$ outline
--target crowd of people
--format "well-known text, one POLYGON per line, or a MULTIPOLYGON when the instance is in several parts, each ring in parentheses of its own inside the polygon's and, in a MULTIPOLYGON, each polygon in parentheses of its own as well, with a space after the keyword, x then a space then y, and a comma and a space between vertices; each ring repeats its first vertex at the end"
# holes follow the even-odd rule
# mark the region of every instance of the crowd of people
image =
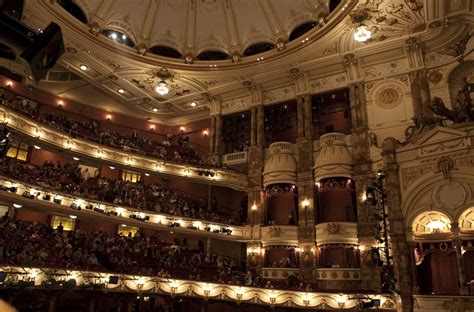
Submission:
POLYGON ((0 100, 2 104, 33 119, 68 133, 74 137, 79 137, 96 142, 100 144, 123 150, 129 151, 172 162, 183 162, 205 167, 216 167, 227 168, 219 163, 210 158, 199 155, 194 145, 190 142, 189 137, 184 134, 175 135, 171 134, 163 135, 153 134, 149 137, 141 134, 136 130, 130 131, 126 134, 114 131, 101 127, 101 123, 97 120, 77 118, 57 112, 41 113, 38 108, 38 104, 16 95, 13 99, 5 99, 3 92, 0 92, 0 100))
POLYGON ((158 183, 147 184, 142 181, 132 182, 121 179, 114 180, 91 174, 87 170, 82 170, 76 162, 68 162, 64 164, 58 161, 55 165, 52 161, 45 161, 42 167, 10 158, 6 158, 1 164, 0 173, 5 176, 49 189, 63 192, 80 197, 109 203, 119 206, 124 206, 182 217, 186 217, 225 223, 238 223, 238 216, 231 216, 219 211, 216 202, 209 206, 207 200, 179 191, 164 188, 158 183))
POLYGON ((238 276, 239 268, 239 262, 226 256, 204 253, 204 244, 201 240, 194 248, 190 248, 186 238, 175 238, 173 242, 161 240, 158 233, 146 237, 138 232, 133 236, 107 233, 101 230, 87 232, 79 229, 69 232, 64 231, 61 224, 55 229, 45 224, 34 222, 14 220, 5 215, 0 219, 0 263, 12 265, 91 270, 130 274, 199 280, 223 283, 241 283, 233 276, 238 276))

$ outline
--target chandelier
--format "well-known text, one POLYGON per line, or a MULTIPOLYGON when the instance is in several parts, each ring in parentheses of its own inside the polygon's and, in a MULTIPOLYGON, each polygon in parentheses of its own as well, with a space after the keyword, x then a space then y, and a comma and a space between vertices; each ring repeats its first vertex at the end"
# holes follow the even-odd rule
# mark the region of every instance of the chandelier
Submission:
POLYGON ((170 90, 168 84, 163 80, 161 80, 155 88, 155 90, 159 95, 163 96, 168 94, 170 90))
POLYGON ((354 34, 354 40, 358 42, 364 42, 370 39, 371 37, 371 32, 368 26, 361 24, 356 30, 354 34))
POLYGON ((156 80, 153 81, 160 81, 154 87, 155 92, 161 96, 165 96, 168 95, 171 90, 171 85, 170 87, 169 81, 173 80, 174 76, 169 70, 165 68, 161 68, 161 69, 152 71, 152 74, 156 80))

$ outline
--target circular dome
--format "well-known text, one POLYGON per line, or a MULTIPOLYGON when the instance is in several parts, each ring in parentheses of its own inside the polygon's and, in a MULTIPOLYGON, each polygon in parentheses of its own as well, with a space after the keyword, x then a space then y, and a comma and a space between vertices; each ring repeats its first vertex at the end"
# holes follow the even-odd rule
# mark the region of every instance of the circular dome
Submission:
MULTIPOLYGON (((171 51, 182 51, 184 56, 190 56, 194 59, 208 61, 229 59, 231 55, 240 55, 245 56, 246 49, 256 44, 267 43, 271 46, 280 41, 289 41, 289 37, 299 36, 317 26, 320 18, 328 15, 331 1, 305 0, 279 1, 275 0, 265 1, 241 0, 235 1, 213 0, 190 1, 184 0, 165 0, 161 1, 141 0, 134 1, 124 0, 116 0, 105 10, 101 0, 89 0, 86 5, 79 1, 67 0, 65 8, 76 14, 81 21, 86 20, 86 14, 77 14, 83 8, 91 20, 99 21, 99 29, 112 29, 130 36, 129 40, 137 45, 146 44, 148 48, 155 47, 167 47, 173 50, 158 49, 158 55, 169 57, 171 51)), ((269 46, 256 46, 249 55, 268 51, 269 46)), ((171 53, 174 58, 178 55, 171 53)))

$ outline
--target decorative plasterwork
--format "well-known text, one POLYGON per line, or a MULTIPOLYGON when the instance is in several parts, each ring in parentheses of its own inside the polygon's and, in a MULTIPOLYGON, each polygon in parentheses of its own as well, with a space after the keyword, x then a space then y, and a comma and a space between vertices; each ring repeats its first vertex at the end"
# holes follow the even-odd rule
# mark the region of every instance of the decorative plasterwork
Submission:
POLYGON ((394 310, 396 301, 400 299, 395 295, 388 296, 377 293, 366 293, 360 294, 352 292, 350 296, 340 293, 282 290, 201 282, 189 280, 181 280, 165 278, 164 279, 153 276, 119 275, 118 284, 108 284, 109 277, 114 273, 104 272, 46 269, 42 268, 20 267, 9 266, 0 268, 4 272, 8 272, 6 282, 15 281, 31 281, 32 272, 36 272, 34 282, 39 285, 46 281, 50 276, 58 280, 66 280, 72 275, 77 276, 76 281, 78 288, 88 281, 97 281, 101 284, 105 284, 107 292, 128 292, 142 295, 153 294, 164 294, 173 297, 185 296, 203 300, 222 301, 231 301, 241 303, 286 308, 290 307, 323 310, 328 309, 347 310, 355 310, 363 299, 370 296, 371 300, 378 299, 381 303, 380 310, 394 310))
POLYGON ((221 106, 222 110, 222 114, 228 114, 249 109, 252 104, 251 100, 251 96, 249 95, 250 96, 241 97, 227 100, 222 102, 221 106))
POLYGON ((290 99, 294 99, 295 97, 295 89, 294 85, 288 85, 290 86, 285 86, 280 88, 264 91, 262 97, 263 97, 263 101, 265 104, 270 103, 275 103, 290 99))
POLYGON ((412 230, 415 235, 432 234, 443 233, 447 233, 451 231, 451 224, 452 222, 449 217, 442 213, 437 211, 427 211, 418 215, 415 219, 412 224, 412 230))
POLYGON ((406 72, 409 70, 408 60, 405 58, 377 65, 366 67, 363 68, 363 75, 366 80, 370 80, 377 79, 383 77, 388 77, 406 72))
POLYGON ((320 78, 312 80, 309 81, 309 86, 311 94, 312 93, 319 93, 327 90, 331 90, 341 88, 347 86, 347 75, 346 73, 342 73, 334 76, 320 78))
MULTIPOLYGON (((400 37, 425 30, 424 1, 420 0, 368 0, 361 2, 353 12, 352 15, 362 12, 367 15, 361 22, 367 25, 372 33, 372 41, 382 41, 389 38, 400 37)), ((352 19, 347 22, 354 26, 359 26, 352 19)))

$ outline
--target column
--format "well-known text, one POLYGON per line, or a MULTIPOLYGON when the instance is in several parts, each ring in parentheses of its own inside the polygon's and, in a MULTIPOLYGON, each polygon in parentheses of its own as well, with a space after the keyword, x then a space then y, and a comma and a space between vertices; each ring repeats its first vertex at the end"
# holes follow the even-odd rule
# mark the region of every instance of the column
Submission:
POLYGON ((458 271, 458 279, 460 287, 460 295, 467 295, 468 293, 467 284, 462 253, 462 240, 460 237, 460 229, 458 224, 459 223, 455 222, 451 224, 451 230, 453 233, 453 245, 456 250, 456 255, 458 271))
POLYGON ((304 98, 303 108, 304 112, 304 136, 309 138, 312 137, 312 107, 311 96, 309 95, 305 95, 304 98))
POLYGON ((264 137, 265 139, 264 132, 264 107, 261 103, 257 108, 257 120, 256 124, 257 128, 257 143, 256 141, 257 146, 263 146, 264 144, 264 137))
POLYGON ((413 277, 411 273, 411 266, 416 264, 411 263, 410 248, 406 238, 405 225, 403 214, 401 210, 401 188, 399 176, 399 169, 395 156, 397 146, 388 146, 382 150, 383 160, 385 167, 383 170, 387 176, 384 183, 387 196, 385 202, 388 209, 388 216, 390 227, 390 237, 392 249, 390 254, 393 258, 393 265, 395 276, 397 280, 396 286, 400 294, 402 311, 413 311, 413 277))
POLYGON ((215 152, 216 133, 216 120, 214 116, 211 116, 211 129, 212 133, 210 139, 210 155, 213 155, 215 152))
POLYGON ((304 97, 302 96, 298 96, 297 99, 297 120, 298 134, 298 138, 301 138, 305 136, 304 133, 304 120, 305 122, 304 115, 304 107, 303 109, 304 103, 304 97))
POLYGON ((364 83, 358 83, 350 86, 349 95, 350 100, 351 116, 352 128, 358 130, 368 129, 367 113, 366 106, 366 100, 364 88, 364 83))
POLYGON ((257 112, 257 108, 253 107, 252 109, 251 107, 251 130, 250 141, 250 145, 253 146, 257 144, 257 118, 258 120, 257 112))
POLYGON ((220 156, 221 152, 221 143, 222 123, 222 118, 221 114, 219 114, 215 116, 215 141, 214 148, 215 146, 214 153, 215 155, 220 156))

